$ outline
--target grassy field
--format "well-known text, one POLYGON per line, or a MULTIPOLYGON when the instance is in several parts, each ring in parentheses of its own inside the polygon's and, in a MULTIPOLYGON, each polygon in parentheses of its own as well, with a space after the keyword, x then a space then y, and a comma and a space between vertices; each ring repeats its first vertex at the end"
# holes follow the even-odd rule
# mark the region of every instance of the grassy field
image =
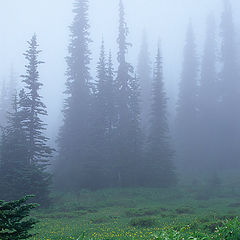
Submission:
POLYGON ((231 188, 197 187, 189 186, 169 190, 165 189, 146 189, 142 188, 128 189, 110 189, 92 192, 87 191, 83 191, 77 194, 55 193, 53 197, 54 204, 50 209, 37 211, 34 214, 40 221, 35 230, 38 234, 32 239, 41 240, 77 240, 80 235, 84 233, 87 239, 154 239, 154 235, 159 234, 164 230, 172 229, 184 231, 197 231, 204 235, 211 235, 215 231, 218 224, 221 224, 223 219, 231 219, 240 215, 240 191, 231 188))

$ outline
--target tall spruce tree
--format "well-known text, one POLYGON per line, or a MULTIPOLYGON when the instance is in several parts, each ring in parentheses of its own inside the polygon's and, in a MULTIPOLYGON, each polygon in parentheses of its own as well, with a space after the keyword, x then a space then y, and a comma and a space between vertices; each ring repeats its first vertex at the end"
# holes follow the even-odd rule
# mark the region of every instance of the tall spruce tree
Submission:
POLYGON ((46 170, 49 163, 49 158, 51 157, 54 150, 48 145, 48 139, 43 132, 46 130, 46 124, 43 122, 42 117, 47 115, 46 107, 42 101, 42 96, 38 93, 43 85, 39 79, 39 73, 38 69, 40 64, 44 62, 38 60, 39 54, 41 52, 38 48, 37 38, 35 34, 28 43, 29 47, 24 55, 27 62, 25 75, 22 75, 22 82, 23 82, 25 91, 21 91, 20 98, 20 106, 23 112, 23 126, 26 136, 27 141, 28 157, 28 162, 32 167, 31 171, 32 193, 38 197, 38 201, 43 204, 47 203, 48 199, 49 188, 50 180, 50 174, 48 174, 46 170))
POLYGON ((200 171, 206 172, 206 170, 212 171, 217 165, 217 155, 218 151, 217 147, 218 131, 218 121, 217 116, 218 110, 218 96, 217 61, 217 49, 216 30, 216 26, 214 17, 211 13, 207 20, 207 27, 205 44, 201 66, 201 72, 199 88, 198 102, 199 118, 198 127, 198 131, 199 149, 198 154, 201 160, 196 165, 200 171))
POLYGON ((90 118, 91 114, 91 107, 93 99, 91 79, 89 71, 90 55, 90 51, 88 46, 91 41, 89 37, 88 8, 88 0, 75 0, 73 11, 75 15, 72 25, 70 26, 71 36, 70 34, 71 40, 68 50, 70 55, 66 58, 68 66, 66 76, 67 74, 66 91, 65 90, 66 97, 63 111, 64 117, 64 122, 59 135, 59 163, 57 168, 58 182, 61 187, 65 187, 69 189, 78 189, 91 187, 91 173, 94 168, 94 162, 89 160, 89 154, 91 154, 91 146, 89 136, 92 122, 90 118))
POLYGON ((117 184, 120 186, 130 186, 136 184, 136 171, 139 158, 139 153, 140 149, 139 140, 140 133, 139 122, 139 113, 138 109, 139 99, 139 87, 137 82, 137 78, 133 78, 133 68, 126 60, 126 56, 128 48, 130 45, 127 41, 128 29, 125 20, 125 14, 123 4, 121 0, 120 0, 119 7, 119 35, 117 40, 119 48, 118 55, 118 63, 119 63, 116 82, 117 92, 116 104, 117 106, 118 120, 116 128, 117 133, 116 148, 115 153, 116 155, 115 160, 116 158, 115 174, 117 178, 117 184))
POLYGON ((141 120, 141 126, 146 136, 148 134, 149 126, 149 116, 151 109, 151 90, 152 85, 151 66, 150 67, 151 62, 149 56, 148 46, 146 33, 144 31, 142 42, 141 49, 139 54, 137 71, 137 75, 139 79, 140 89, 141 93, 140 100, 141 120))
POLYGON ((147 157, 145 164, 146 173, 147 173, 145 182, 148 186, 163 187, 174 185, 176 182, 176 176, 174 171, 173 162, 174 151, 172 149, 170 145, 170 136, 168 123, 167 110, 167 98, 164 86, 163 77, 162 63, 162 59, 159 47, 158 47, 155 64, 154 73, 153 83, 152 88, 152 101, 150 117, 150 129, 148 138, 147 157))
POLYGON ((220 125, 219 130, 221 134, 221 140, 219 148, 220 152, 220 162, 223 167, 233 167, 237 164, 240 154, 239 146, 240 136, 240 110, 234 106, 239 102, 240 98, 240 84, 237 63, 237 50, 236 37, 232 11, 231 5, 229 1, 225 0, 224 3, 224 10, 222 15, 221 24, 221 36, 222 40, 221 53, 221 59, 222 67, 220 75, 220 90, 219 99, 220 103, 219 114, 219 123, 220 125))
POLYGON ((183 66, 180 84, 179 89, 179 96, 177 106, 176 129, 176 143, 178 154, 179 161, 177 162, 181 170, 188 171, 194 174, 195 164, 197 160, 197 153, 196 134, 198 113, 197 106, 197 100, 198 78, 198 60, 196 54, 196 47, 194 34, 191 22, 188 27, 187 35, 186 40, 186 44, 184 50, 184 57, 183 66))

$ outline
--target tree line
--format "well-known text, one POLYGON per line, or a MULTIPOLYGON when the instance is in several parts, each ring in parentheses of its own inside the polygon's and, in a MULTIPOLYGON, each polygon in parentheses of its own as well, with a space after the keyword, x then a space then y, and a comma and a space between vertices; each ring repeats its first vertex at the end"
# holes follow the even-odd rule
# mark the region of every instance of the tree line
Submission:
POLYGON ((240 153, 239 149, 240 135, 240 114, 238 106, 240 98, 240 92, 239 59, 236 28, 234 24, 232 9, 229 1, 224 1, 224 9, 221 18, 221 22, 218 27, 212 14, 209 15, 207 22, 206 38, 201 61, 198 55, 193 25, 189 23, 184 51, 184 59, 180 84, 179 95, 177 106, 176 127, 175 132, 179 166, 182 170, 193 176, 208 175, 217 174, 225 171, 239 168, 239 159, 240 153))

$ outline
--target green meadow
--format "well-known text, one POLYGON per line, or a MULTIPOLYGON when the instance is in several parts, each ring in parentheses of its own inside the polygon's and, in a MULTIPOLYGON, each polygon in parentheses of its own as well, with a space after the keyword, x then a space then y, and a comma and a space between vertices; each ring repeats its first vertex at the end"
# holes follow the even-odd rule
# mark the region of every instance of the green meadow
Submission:
MULTIPOLYGON (((38 234, 31 240, 58 240, 97 239, 101 240, 118 239, 122 240, 129 239, 217 239, 218 226, 222 227, 227 219, 236 219, 238 228, 238 220, 235 218, 240 215, 240 192, 237 187, 233 188, 225 187, 194 186, 189 185, 184 187, 171 189, 154 189, 142 188, 120 189, 110 189, 95 191, 82 191, 78 193, 55 193, 52 196, 53 205, 48 209, 35 211, 34 216, 39 219, 39 222, 34 230, 38 234)), ((218 239, 236 239, 235 238, 220 238, 218 239)), ((238 231, 235 229, 228 231, 238 231)))

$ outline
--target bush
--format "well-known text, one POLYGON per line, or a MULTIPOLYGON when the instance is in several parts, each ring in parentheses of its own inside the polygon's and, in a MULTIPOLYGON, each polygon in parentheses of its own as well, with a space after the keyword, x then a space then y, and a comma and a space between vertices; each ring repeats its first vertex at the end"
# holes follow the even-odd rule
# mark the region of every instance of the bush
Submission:
POLYGON ((156 220, 155 218, 151 218, 141 217, 142 218, 137 218, 131 219, 130 224, 131 226, 136 227, 141 227, 145 228, 152 227, 156 224, 156 220))
POLYGON ((193 214, 194 212, 194 210, 192 208, 188 207, 180 207, 182 208, 178 208, 175 210, 177 214, 193 214))

